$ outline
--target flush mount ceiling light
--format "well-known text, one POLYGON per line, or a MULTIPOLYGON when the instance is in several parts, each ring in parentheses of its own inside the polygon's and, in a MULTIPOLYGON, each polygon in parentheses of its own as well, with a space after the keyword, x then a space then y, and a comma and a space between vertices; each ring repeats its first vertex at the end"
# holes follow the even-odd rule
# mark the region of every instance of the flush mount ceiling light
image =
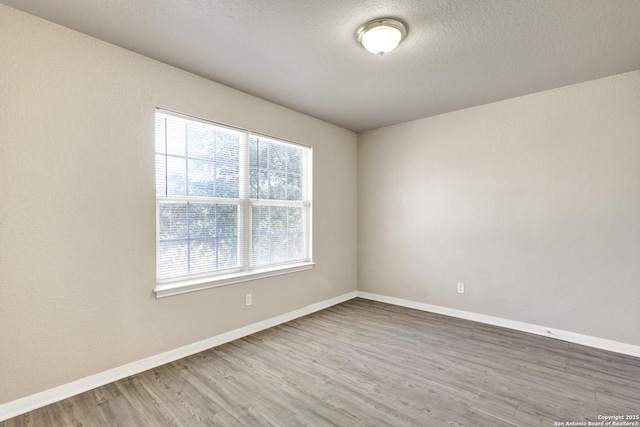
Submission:
POLYGON ((388 18, 379 18, 368 22, 361 26, 357 31, 356 35, 357 39, 367 51, 381 56, 386 53, 396 48, 401 41, 407 36, 407 28, 405 24, 399 20, 388 18))

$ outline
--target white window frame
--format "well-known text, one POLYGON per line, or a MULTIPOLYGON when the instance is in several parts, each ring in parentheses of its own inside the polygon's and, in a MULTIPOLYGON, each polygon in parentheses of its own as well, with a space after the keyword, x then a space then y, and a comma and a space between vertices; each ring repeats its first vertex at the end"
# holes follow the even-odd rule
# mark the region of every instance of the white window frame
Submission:
POLYGON ((244 129, 186 115, 163 109, 157 108, 156 113, 245 133, 240 145, 239 197, 235 199, 211 197, 156 195, 156 284, 154 291, 156 298, 160 298, 237 283, 312 269, 315 264, 312 260, 312 160, 313 152, 312 147, 280 138, 254 132, 244 129), (159 279, 160 255, 160 203, 183 202, 204 202, 212 203, 236 204, 238 208, 238 259, 239 267, 203 273, 159 279), (251 137, 264 138, 278 142, 306 148, 303 167, 303 201, 251 199, 249 192, 249 142, 251 137), (252 224, 252 211, 254 206, 265 206, 302 207, 307 236, 305 243, 306 258, 300 261, 251 267, 252 224))

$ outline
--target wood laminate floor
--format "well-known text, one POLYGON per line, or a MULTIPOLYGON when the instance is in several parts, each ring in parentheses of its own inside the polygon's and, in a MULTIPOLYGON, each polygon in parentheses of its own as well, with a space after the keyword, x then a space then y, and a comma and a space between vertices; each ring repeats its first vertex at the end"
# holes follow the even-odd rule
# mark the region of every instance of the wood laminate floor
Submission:
POLYGON ((599 421, 598 416, 640 415, 640 359, 492 326, 360 299, 355 299, 253 335, 110 384, 0 423, 0 427, 35 426, 256 426, 553 426, 557 423, 599 421))

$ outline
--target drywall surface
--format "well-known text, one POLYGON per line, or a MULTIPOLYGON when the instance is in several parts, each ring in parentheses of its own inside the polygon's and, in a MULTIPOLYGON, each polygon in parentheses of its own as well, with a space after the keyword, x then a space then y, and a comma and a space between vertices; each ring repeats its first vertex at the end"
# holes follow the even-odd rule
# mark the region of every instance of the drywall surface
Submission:
POLYGON ((550 327, 636 345, 640 344, 640 146, 640 70, 580 84, 366 132, 358 137, 358 290, 550 327), (465 283, 465 294, 457 294, 456 283, 465 283))
POLYGON ((0 404, 226 332, 356 290, 356 134, 17 11, 0 4, 0 184, 2 188, 0 216, 0 404), (314 228, 313 251, 316 267, 312 270, 161 299, 154 299, 155 272, 154 115, 156 106, 311 145, 314 151, 314 228), (253 306, 244 308, 244 293, 253 293, 253 306))

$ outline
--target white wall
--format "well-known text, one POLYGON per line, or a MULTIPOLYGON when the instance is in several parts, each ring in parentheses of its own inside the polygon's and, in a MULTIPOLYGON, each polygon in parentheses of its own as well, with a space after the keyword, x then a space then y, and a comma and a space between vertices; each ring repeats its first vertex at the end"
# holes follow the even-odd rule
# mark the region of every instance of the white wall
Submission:
POLYGON ((640 344, 640 71, 638 71, 366 132, 358 139, 358 290, 554 328, 636 345, 640 344), (466 283, 466 294, 456 294, 456 282, 466 283))
POLYGON ((0 404, 188 344, 355 290, 356 286, 356 135, 350 132, 0 5, 0 304, 0 404), (152 294, 155 275, 154 113, 157 106, 314 146, 314 270, 156 300, 152 294), (244 308, 244 292, 253 292, 253 306, 244 308))

